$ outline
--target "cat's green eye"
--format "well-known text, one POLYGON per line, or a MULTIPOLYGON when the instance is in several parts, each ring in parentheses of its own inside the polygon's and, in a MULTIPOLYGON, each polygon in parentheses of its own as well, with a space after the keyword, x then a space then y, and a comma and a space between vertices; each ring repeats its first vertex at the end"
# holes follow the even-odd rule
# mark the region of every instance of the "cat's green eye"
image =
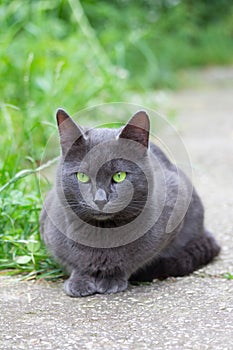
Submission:
POLYGON ((114 174, 113 177, 114 182, 119 183, 125 180, 126 176, 126 172, 118 172, 114 174))
POLYGON ((90 177, 84 173, 83 172, 78 172, 77 175, 78 182, 79 181, 83 183, 86 183, 90 181, 90 177))

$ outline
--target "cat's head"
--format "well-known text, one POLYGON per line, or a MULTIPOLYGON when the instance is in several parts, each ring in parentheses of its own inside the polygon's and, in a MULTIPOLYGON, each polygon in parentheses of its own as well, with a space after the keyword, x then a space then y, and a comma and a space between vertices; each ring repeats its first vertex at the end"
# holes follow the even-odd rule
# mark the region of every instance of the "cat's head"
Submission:
POLYGON ((58 182, 64 195, 65 201, 65 206, 70 208, 84 221, 95 226, 111 227, 115 225, 118 226, 131 221, 140 214, 144 207, 148 196, 148 182, 151 178, 151 174, 150 161, 148 156, 149 134, 149 118, 145 111, 138 111, 129 121, 126 125, 118 129, 110 129, 98 128, 86 130, 77 125, 71 117, 63 110, 59 109, 57 112, 57 120, 59 131, 62 155, 60 166, 58 172, 58 182))

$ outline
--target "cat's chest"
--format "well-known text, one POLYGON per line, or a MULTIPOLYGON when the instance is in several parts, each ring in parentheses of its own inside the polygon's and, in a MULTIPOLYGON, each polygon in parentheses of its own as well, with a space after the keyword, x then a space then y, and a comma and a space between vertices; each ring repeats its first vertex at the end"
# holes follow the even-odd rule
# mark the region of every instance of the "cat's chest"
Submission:
POLYGON ((86 249, 82 247, 83 248, 79 251, 78 258, 80 265, 92 273, 96 273, 99 271, 106 273, 113 271, 117 268, 124 269, 126 261, 124 257, 123 249, 119 248, 120 249, 101 249, 91 248, 87 247, 86 249))

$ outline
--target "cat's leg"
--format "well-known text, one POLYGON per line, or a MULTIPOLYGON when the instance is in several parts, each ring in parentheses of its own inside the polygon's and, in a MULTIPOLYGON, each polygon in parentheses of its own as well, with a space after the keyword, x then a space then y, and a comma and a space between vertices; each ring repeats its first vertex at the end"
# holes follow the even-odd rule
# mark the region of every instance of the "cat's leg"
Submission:
POLYGON ((186 245, 169 256, 165 252, 151 262, 150 263, 134 273, 130 278, 130 282, 140 282, 147 281, 151 282, 155 278, 162 279, 169 277, 174 277, 183 276, 187 275, 191 273, 195 270, 209 263, 214 257, 218 255, 220 251, 220 247, 210 233, 206 231, 202 236, 198 238, 187 243, 186 245))
POLYGON ((73 270, 70 277, 65 281, 64 286, 64 290, 66 294, 72 297, 78 297, 91 295, 97 292, 96 286, 95 283, 95 279, 89 276, 83 275, 83 276, 79 274, 76 270, 73 270))
POLYGON ((91 295, 96 293, 103 294, 115 293, 123 291, 127 289, 128 283, 126 276, 123 274, 112 275, 106 276, 108 275, 102 276, 100 275, 97 277, 85 275, 81 275, 76 271, 74 269, 71 275, 65 282, 64 285, 64 290, 66 294, 72 297, 78 297, 91 295))
POLYGON ((101 277, 101 273, 97 278, 96 276, 96 285, 97 293, 104 294, 115 293, 123 291, 127 289, 128 283, 127 277, 126 277, 124 273, 117 273, 119 274, 111 275, 102 275, 101 277))

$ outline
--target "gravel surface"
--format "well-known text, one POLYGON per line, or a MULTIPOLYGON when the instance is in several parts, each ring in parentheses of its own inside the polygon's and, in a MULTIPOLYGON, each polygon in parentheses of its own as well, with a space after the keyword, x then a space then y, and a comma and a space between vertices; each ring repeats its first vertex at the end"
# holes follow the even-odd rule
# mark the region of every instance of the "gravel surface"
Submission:
POLYGON ((1 332, 1 349, 7 350, 20 349, 56 349, 158 349, 232 349, 233 322, 232 318, 233 312, 233 282, 220 278, 191 276, 183 278, 172 279, 162 282, 155 282, 149 286, 130 287, 126 292, 108 296, 98 295, 86 298, 73 299, 64 295, 61 283, 48 284, 42 283, 17 283, 13 278, 4 279, 0 295, 4 302, 0 318, 2 323, 1 332))
POLYGON ((68 297, 62 292, 62 282, 19 282, 18 278, 0 277, 0 350, 24 349, 49 350, 70 349, 74 350, 91 349, 163 349, 167 350, 182 349, 214 349, 229 350, 233 349, 233 280, 228 280, 222 275, 230 271, 233 275, 233 188, 232 184, 233 158, 233 84, 222 86, 214 85, 211 79, 211 85, 202 89, 179 92, 170 96, 170 106, 178 111, 177 125, 191 158, 194 172, 193 180, 206 208, 206 222, 222 246, 222 253, 213 263, 190 276, 182 278, 172 278, 162 282, 158 281, 148 285, 132 286, 125 292, 113 295, 99 295, 75 299, 68 297))

